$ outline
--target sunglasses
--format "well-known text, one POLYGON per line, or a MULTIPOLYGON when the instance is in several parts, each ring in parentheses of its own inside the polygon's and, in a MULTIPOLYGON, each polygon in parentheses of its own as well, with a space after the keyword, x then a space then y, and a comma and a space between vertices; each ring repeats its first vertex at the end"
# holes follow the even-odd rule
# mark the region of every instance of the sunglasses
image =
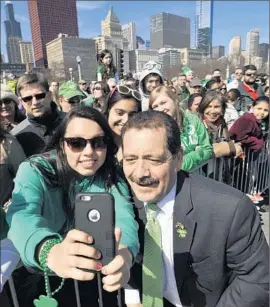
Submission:
MULTIPOLYGON (((116 87, 115 90, 117 90, 120 94, 125 95, 129 95, 131 94, 133 98, 134 98, 139 101, 143 100, 142 99, 141 94, 136 90, 130 88, 130 87, 124 85, 120 85, 116 87)), ((111 96, 112 96, 115 91, 114 90, 111 94, 111 96)))
POLYGON ((144 66, 143 70, 151 70, 155 68, 158 70, 159 70, 163 67, 162 66, 160 63, 146 63, 144 66))
POLYGON ((13 101, 10 99, 4 99, 0 100, 0 108, 2 104, 8 105, 12 103, 13 101))
POLYGON ((27 103, 32 101, 35 96, 35 99, 38 101, 44 99, 46 97, 46 93, 41 93, 39 94, 33 95, 31 96, 21 97, 22 100, 27 103))
POLYGON ((101 90, 101 87, 94 87, 94 90, 101 90))
POLYGON ((222 88, 220 89, 226 91, 226 88, 222 88))
POLYGON ((68 100, 69 105, 70 104, 79 104, 82 100, 80 96, 76 96, 71 98, 68 100))
POLYGON ((70 149, 74 152, 82 152, 87 145, 88 141, 93 149, 104 149, 107 147, 108 143, 109 140, 107 136, 100 136, 90 139, 85 139, 80 137, 68 138, 64 138, 64 140, 67 144, 70 149))
POLYGON ((250 77, 253 76, 257 76, 257 74, 255 73, 246 73, 245 75, 250 77))
POLYGON ((80 83, 80 85, 86 85, 86 83, 80 83))

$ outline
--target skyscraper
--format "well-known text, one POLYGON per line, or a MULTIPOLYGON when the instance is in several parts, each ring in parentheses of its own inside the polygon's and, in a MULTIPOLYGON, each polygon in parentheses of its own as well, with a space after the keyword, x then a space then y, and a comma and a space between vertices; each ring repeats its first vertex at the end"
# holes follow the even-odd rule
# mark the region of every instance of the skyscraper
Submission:
POLYGON ((260 36, 259 29, 255 28, 257 29, 253 29, 247 33, 246 47, 247 55, 250 56, 259 56, 259 42, 260 36))
POLYGON ((19 42, 22 38, 21 27, 19 22, 15 20, 13 4, 8 1, 7 0, 5 6, 6 16, 6 20, 4 21, 6 34, 6 43, 8 58, 9 63, 21 63, 20 56, 19 46, 19 42))
POLYGON ((150 17, 150 45, 151 49, 159 49, 165 47, 181 48, 190 47, 190 19, 185 17, 178 16, 173 14, 165 13, 160 13, 150 17))
POLYGON ((225 54, 225 46, 216 46, 212 47, 212 58, 214 59, 218 59, 224 56, 225 54))
POLYGON ((77 15, 76 0, 55 1, 55 0, 32 0, 28 1, 28 5, 33 44, 34 48, 34 53, 36 66, 40 67, 44 66, 47 67, 47 63, 46 44, 47 43, 58 37, 60 33, 66 34, 69 36, 78 37, 78 24, 77 15))
POLYGON ((131 22, 131 23, 123 25, 122 24, 122 29, 123 37, 125 37, 129 42, 129 50, 135 50, 136 48, 136 24, 133 22, 131 22))
POLYGON ((269 53, 269 44, 267 43, 262 43, 260 44, 259 45, 259 56, 262 57, 264 63, 268 61, 269 53))
POLYGON ((201 50, 205 51, 206 54, 211 56, 212 50, 213 27, 213 1, 211 0, 209 1, 196 1, 196 28, 195 33, 196 47, 201 50))
POLYGON ((229 44, 229 55, 240 55, 241 53, 241 38, 240 36, 236 36, 232 38, 229 44))
POLYGON ((32 64, 34 63, 34 59, 33 50, 32 42, 28 41, 20 41, 19 43, 21 58, 21 62, 24 64, 32 64))

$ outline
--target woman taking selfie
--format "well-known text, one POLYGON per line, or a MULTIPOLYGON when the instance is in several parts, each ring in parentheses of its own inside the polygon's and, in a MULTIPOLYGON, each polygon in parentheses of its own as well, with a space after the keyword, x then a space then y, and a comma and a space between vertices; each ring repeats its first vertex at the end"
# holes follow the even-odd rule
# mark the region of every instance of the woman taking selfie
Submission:
POLYGON ((197 116, 189 113, 185 113, 181 110, 179 110, 179 104, 177 95, 169 89, 164 86, 160 86, 153 91, 150 96, 149 103, 149 108, 153 110, 165 112, 174 118, 177 122, 179 126, 181 132, 180 136, 181 140, 181 144, 183 148, 184 154, 182 163, 181 168, 184 170, 189 171, 199 166, 211 158, 212 154, 212 147, 210 144, 208 135, 206 130, 201 122, 197 116))
POLYGON ((97 81, 103 81, 107 82, 110 78, 115 78, 117 83, 119 82, 119 80, 118 73, 115 66, 114 67, 112 52, 106 49, 104 51, 103 49, 99 55, 98 65, 97 72, 97 81))
MULTIPOLYGON (((9 237, 13 242, 19 253, 25 266, 42 270, 47 284, 49 283, 53 292, 60 285, 61 290, 56 293, 55 297, 60 306, 76 306, 75 298, 72 297, 73 289, 73 279, 81 281, 91 281, 88 283, 79 283, 82 306, 98 306, 98 293, 95 280, 95 274, 84 270, 100 271, 104 276, 102 280, 105 291, 103 294, 104 306, 116 306, 116 294, 107 293, 120 289, 129 279, 129 270, 138 251, 137 225, 135 220, 127 186, 117 173, 114 162, 114 157, 117 149, 114 144, 112 134, 105 118, 96 110, 90 107, 78 107, 71 110, 60 125, 48 147, 49 151, 41 155, 31 157, 27 162, 22 163, 17 174, 11 204, 7 214, 7 220, 10 226, 9 237), (111 193, 115 198, 116 227, 122 230, 116 229, 115 234, 116 242, 119 243, 118 254, 111 263, 103 267, 100 262, 101 253, 91 245, 94 239, 89 235, 74 228, 74 208, 75 194, 83 192, 106 192, 111 193), (48 277, 48 272, 52 272, 59 277, 48 277)), ((51 295, 46 285, 47 296, 51 295)))
POLYGON ((122 159, 121 138, 121 134, 122 128, 129 118, 136 113, 141 111, 141 96, 139 92, 126 86, 118 86, 111 94, 108 100, 107 107, 105 114, 108 120, 108 123, 113 133, 114 141, 118 148, 117 157, 118 162, 121 163, 122 159))

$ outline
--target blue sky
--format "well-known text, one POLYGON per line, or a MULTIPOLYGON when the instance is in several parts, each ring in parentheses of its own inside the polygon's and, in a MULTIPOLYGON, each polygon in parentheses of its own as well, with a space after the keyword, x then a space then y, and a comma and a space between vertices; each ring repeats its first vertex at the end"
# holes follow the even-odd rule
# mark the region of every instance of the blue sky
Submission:
MULTIPOLYGON (((149 31, 149 17, 157 13, 166 12, 190 18, 192 26, 196 12, 195 5, 195 1, 77 1, 77 6, 79 29, 80 37, 90 38, 101 33, 101 22, 106 16, 110 6, 112 6, 121 23, 135 22, 137 27, 137 34, 144 39, 149 39, 150 35, 149 31)), ((224 45, 227 49, 230 39, 234 36, 239 34, 242 38, 242 49, 245 49, 246 33, 253 28, 260 28, 260 43, 269 42, 269 1, 214 1, 214 18, 213 45, 224 45)), ((27 1, 10 1, 13 3, 16 17, 21 23, 23 39, 27 40, 31 40, 31 34, 29 20, 27 1)), ((1 1, 1 52, 6 54, 6 40, 3 22, 5 19, 4 1, 1 1)), ((191 38, 193 44, 193 34, 191 38)), ((56 0, 60 2, 65 0, 56 0)))

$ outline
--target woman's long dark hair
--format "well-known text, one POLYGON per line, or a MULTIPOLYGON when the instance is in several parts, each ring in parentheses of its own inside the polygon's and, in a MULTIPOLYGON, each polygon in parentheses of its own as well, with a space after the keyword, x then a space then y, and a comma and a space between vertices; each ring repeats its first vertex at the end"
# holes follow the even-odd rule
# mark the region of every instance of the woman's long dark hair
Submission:
POLYGON ((104 133, 108 138, 107 152, 105 162, 96 173, 105 181, 105 189, 108 190, 113 185, 117 185, 118 174, 115 162, 115 155, 117 151, 117 148, 113 140, 113 135, 105 117, 98 111, 91 107, 83 106, 79 106, 74 108, 68 113, 59 126, 46 148, 44 153, 41 155, 37 155, 30 158, 30 163, 38 168, 44 178, 45 182, 52 187, 61 187, 63 194, 63 198, 62 203, 63 209, 68 217, 73 211, 74 206, 70 197, 70 190, 72 187, 71 182, 76 178, 80 178, 84 177, 74 171, 69 165, 65 154, 63 150, 63 139, 70 121, 75 118, 82 118, 91 120, 95 122, 100 126, 104 133), (33 158, 42 156, 53 168, 55 173, 54 173, 36 159, 33 158), (50 150, 56 150, 56 157, 52 157, 50 150))

